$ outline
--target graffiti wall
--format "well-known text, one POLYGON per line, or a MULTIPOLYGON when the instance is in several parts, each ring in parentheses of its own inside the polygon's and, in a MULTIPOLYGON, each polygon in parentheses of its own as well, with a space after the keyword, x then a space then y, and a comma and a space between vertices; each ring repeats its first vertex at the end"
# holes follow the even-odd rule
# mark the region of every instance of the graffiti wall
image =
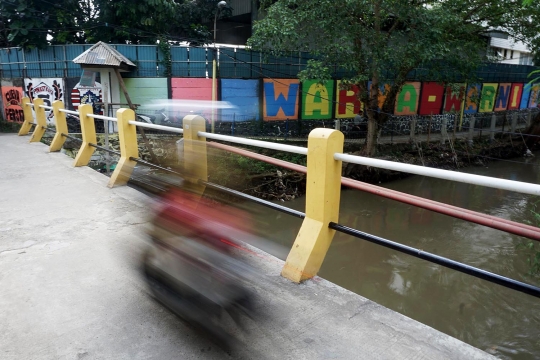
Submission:
POLYGON ((298 80, 288 79, 263 79, 263 118, 265 121, 278 120, 297 120, 299 111, 298 107, 299 103, 299 97, 300 83, 298 80))
POLYGON ((102 85, 98 82, 94 82, 92 86, 82 86, 79 82, 72 88, 70 96, 71 100, 71 104, 74 110, 78 110, 78 106, 85 104, 92 104, 94 114, 98 114, 103 115, 102 106, 95 104, 103 102, 102 93, 102 85))
POLYGON ((301 119, 328 119, 332 118, 332 108, 334 97, 333 98, 334 81, 327 81, 321 84, 316 81, 306 81, 302 83, 302 110, 301 119))
MULTIPOLYGON (((65 92, 64 80, 61 78, 24 78, 24 94, 29 97, 31 101, 37 98, 43 99, 45 106, 52 106, 52 103, 56 100, 61 100, 65 102, 64 96, 65 92)), ((45 109, 46 117, 48 123, 53 123, 54 119, 52 110, 45 109)))
MULTIPOLYGON (((296 79, 267 79, 259 80, 221 79, 215 84, 218 100, 227 101, 236 106, 233 110, 221 110, 220 116, 224 121, 231 120, 241 121, 262 119, 266 121, 303 119, 307 120, 350 119, 362 112, 362 105, 358 98, 359 90, 357 86, 344 86, 339 80, 320 83, 314 80, 301 82, 296 79)), ((540 100, 540 84, 514 83, 463 83, 444 85, 434 82, 407 82, 397 95, 392 115, 401 116, 457 114, 463 111, 464 115, 471 116, 478 113, 485 113, 538 107, 540 100)), ((51 106, 53 101, 60 100, 67 101, 75 110, 81 104, 102 102, 102 93, 101 84, 96 81, 92 87, 81 86, 78 82, 78 78, 26 78, 22 87, 16 86, 21 84, 2 83, 2 92, 3 114, 8 121, 20 122, 21 117, 20 100, 23 95, 31 99, 42 98, 47 106, 51 106)), ((143 105, 139 110, 144 113, 144 106, 155 99, 212 100, 212 79, 204 78, 170 78, 170 92, 168 78, 127 78, 125 83, 133 103, 143 105)), ((387 96, 392 84, 384 83, 379 85, 378 105, 380 109, 387 96)), ((48 122, 52 121, 52 111, 46 111, 48 122)), ((95 107, 95 113, 101 113, 101 107, 95 107)), ((126 102, 125 96, 121 93, 121 102, 126 102)))
POLYGON ((341 80, 337 80, 336 85, 336 95, 335 118, 352 118, 362 110, 362 104, 358 98, 358 94, 359 90, 357 86, 353 85, 342 89, 341 80))
POLYGON ((1 90, 2 98, 2 102, 4 109, 4 119, 9 122, 13 122, 22 123, 24 119, 23 111, 21 105, 21 100, 23 96, 23 91, 21 87, 3 86, 1 90))

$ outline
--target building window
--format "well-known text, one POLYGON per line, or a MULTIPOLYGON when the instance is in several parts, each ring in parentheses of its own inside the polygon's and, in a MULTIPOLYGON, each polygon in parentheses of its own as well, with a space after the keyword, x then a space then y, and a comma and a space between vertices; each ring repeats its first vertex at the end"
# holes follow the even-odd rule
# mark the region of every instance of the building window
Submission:
POLYGON ((504 54, 503 56, 506 60, 507 56, 507 49, 504 49, 504 54))
POLYGON ((515 51, 511 50, 510 55, 510 59, 513 59, 514 57, 514 52, 515 51))
POLYGON ((532 65, 533 61, 533 59, 532 55, 528 54, 521 54, 520 58, 519 59, 519 64, 522 65, 532 65))

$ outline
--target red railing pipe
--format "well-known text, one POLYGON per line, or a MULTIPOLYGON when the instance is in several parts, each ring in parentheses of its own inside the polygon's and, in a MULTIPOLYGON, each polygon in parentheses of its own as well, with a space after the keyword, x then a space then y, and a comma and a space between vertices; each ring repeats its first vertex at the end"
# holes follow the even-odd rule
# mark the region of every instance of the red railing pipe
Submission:
MULTIPOLYGON (((404 203, 412 205, 453 217, 482 225, 524 237, 535 240, 540 241, 540 228, 485 214, 439 202, 381 187, 348 178, 342 177, 341 181, 342 185, 404 203)), ((213 142, 207 142, 210 146, 248 157, 297 172, 306 173, 308 169, 304 166, 292 163, 231 146, 213 142)))

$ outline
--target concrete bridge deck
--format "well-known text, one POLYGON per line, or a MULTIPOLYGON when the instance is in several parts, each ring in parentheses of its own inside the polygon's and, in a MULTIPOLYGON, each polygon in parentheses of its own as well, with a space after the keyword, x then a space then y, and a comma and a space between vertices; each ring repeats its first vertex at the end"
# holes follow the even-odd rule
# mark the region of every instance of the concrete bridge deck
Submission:
POLYGON ((241 345, 229 354, 199 336, 149 296, 143 283, 135 270, 150 199, 133 189, 126 187, 111 189, 105 187, 109 179, 87 167, 72 168, 73 160, 62 154, 48 152, 48 147, 40 143, 28 143, 28 137, 19 137, 13 134, 0 134, 0 359, 431 359, 492 359, 488 354, 319 278, 296 285, 279 276, 283 262, 260 251, 246 259, 264 274, 260 283, 253 284, 259 316, 247 323, 247 334, 240 335, 241 345))

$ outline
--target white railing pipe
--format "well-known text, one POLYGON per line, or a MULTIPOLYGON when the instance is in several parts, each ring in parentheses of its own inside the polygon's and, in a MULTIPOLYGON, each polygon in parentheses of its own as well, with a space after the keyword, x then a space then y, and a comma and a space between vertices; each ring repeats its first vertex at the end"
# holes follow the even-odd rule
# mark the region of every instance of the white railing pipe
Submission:
POLYGON ((258 140, 229 136, 225 135, 215 134, 204 132, 198 132, 198 136, 204 138, 217 140, 246 145, 288 152, 303 155, 307 155, 307 147, 302 147, 275 143, 258 140))
POLYGON ((177 133, 184 133, 183 129, 167 126, 153 124, 135 121, 129 121, 129 124, 142 127, 144 128, 148 128, 153 129, 165 131, 177 133))
POLYGON ((505 190, 534 195, 540 195, 540 185, 490 177, 465 173, 420 166, 364 157, 357 156, 339 153, 334 153, 334 159, 339 161, 380 168, 442 179, 505 190))
POLYGON ((41 105, 38 107, 49 110, 53 110, 52 106, 41 105))
POLYGON ((87 116, 91 118, 104 120, 106 121, 110 121, 117 122, 117 119, 115 118, 101 115, 93 114, 88 114, 87 116))
POLYGON ((70 110, 63 109, 59 109, 59 111, 65 113, 73 115, 79 116, 79 112, 70 110))

